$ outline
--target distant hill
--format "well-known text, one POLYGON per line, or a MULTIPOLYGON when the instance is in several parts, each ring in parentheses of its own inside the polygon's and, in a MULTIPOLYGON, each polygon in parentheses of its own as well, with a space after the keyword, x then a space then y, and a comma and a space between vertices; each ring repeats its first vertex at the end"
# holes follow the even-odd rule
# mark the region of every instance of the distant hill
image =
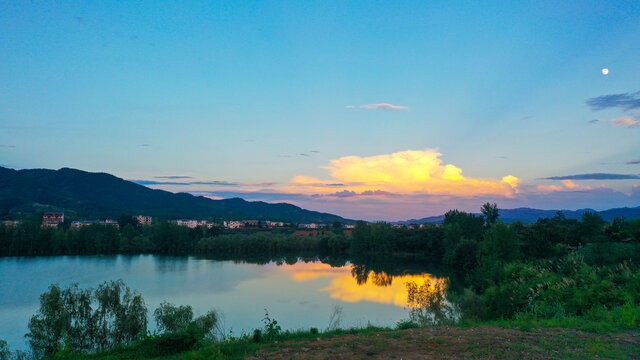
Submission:
MULTIPOLYGON (((500 219, 506 223, 510 223, 518 220, 527 223, 534 223, 540 218, 551 218, 555 216, 559 210, 544 210, 528 208, 518 208, 514 209, 500 209, 500 219)), ((592 209, 566 210, 562 210, 566 218, 571 219, 581 219, 583 212, 597 212, 604 220, 611 222, 615 217, 636 218, 640 218, 640 207, 626 208, 617 208, 601 211, 596 211, 592 209)), ((394 222, 396 224, 420 224, 428 222, 431 223, 442 223, 444 219, 444 215, 394 222)))
POLYGON ((332 214, 306 210, 290 204, 283 203, 249 202, 239 198, 216 200, 184 193, 173 193, 161 190, 156 190, 104 173, 94 173, 68 168, 56 170, 39 169, 17 170, 0 167, 0 218, 21 218, 31 214, 52 211, 61 211, 70 216, 78 218, 113 218, 124 212, 135 215, 143 214, 165 219, 180 218, 252 219, 259 220, 277 220, 306 223, 315 222, 332 222, 336 220, 348 223, 354 222, 332 214))

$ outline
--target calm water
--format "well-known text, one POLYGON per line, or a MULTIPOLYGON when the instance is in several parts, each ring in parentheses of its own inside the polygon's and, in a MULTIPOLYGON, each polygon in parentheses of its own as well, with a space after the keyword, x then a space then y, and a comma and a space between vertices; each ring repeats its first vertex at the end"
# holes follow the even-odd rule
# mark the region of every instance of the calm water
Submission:
MULTIPOLYGON (((76 282, 82 287, 94 287, 106 280, 123 279, 129 286, 142 294, 151 313, 164 299, 177 304, 192 304, 196 317, 214 307, 224 315, 226 327, 238 333, 262 326, 265 309, 286 329, 317 327, 321 329, 326 328, 333 308, 337 304, 344 308, 342 327, 365 325, 369 322, 375 325, 392 325, 399 320, 407 318, 405 281, 422 281, 423 274, 395 276, 370 272, 365 283, 352 275, 351 266, 334 267, 318 262, 299 262, 294 265, 278 265, 274 263, 262 265, 186 257, 139 256, 96 256, 17 258, 0 258, 0 338, 8 341, 12 349, 26 349, 25 335, 29 319, 39 308, 39 296, 50 284, 57 283, 64 286, 76 282)), ((150 317, 150 328, 156 325, 150 317)))

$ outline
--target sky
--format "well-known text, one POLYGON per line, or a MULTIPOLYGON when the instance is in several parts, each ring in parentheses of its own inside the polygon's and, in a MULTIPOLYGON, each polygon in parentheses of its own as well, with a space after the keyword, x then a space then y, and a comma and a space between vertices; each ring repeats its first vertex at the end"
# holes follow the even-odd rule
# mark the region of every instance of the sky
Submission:
POLYGON ((112 174, 154 188, 218 198, 238 197, 271 202, 288 202, 309 209, 365 220, 400 220, 438 215, 452 208, 476 212, 484 201, 496 202, 500 208, 580 209, 640 206, 640 2, 628 1, 477 1, 320 1, 49 2, 41 1, 0 2, 0 165, 18 169, 67 167, 112 174))

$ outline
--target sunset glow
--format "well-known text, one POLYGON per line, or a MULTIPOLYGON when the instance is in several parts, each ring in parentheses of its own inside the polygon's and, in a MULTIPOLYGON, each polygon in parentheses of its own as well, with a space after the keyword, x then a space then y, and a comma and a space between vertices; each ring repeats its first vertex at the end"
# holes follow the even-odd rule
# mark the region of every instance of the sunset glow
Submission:
POLYGON ((437 283, 445 282, 445 279, 434 278, 429 274, 390 276, 384 273, 367 272, 367 281, 359 284, 357 279, 352 275, 352 266, 335 267, 322 263, 299 263, 295 265, 281 265, 288 272, 293 280, 301 282, 316 280, 322 278, 327 278, 331 279, 330 285, 320 291, 329 292, 331 297, 346 302, 355 303, 365 301, 387 304, 391 304, 401 307, 408 307, 406 282, 415 282, 420 285, 427 279, 433 289, 437 283))
POLYGON ((317 178, 299 175, 293 178, 290 185, 284 189, 288 191, 309 194, 330 194, 342 191, 350 191, 358 193, 371 192, 382 192, 394 194, 436 194, 466 196, 483 195, 495 195, 505 197, 511 197, 516 193, 520 181, 517 177, 510 175, 505 176, 501 179, 485 179, 462 176, 462 169, 450 164, 443 164, 441 158, 442 154, 434 150, 407 150, 386 155, 380 155, 367 157, 349 156, 330 161, 331 165, 324 168, 331 173, 331 180, 322 180, 317 178))

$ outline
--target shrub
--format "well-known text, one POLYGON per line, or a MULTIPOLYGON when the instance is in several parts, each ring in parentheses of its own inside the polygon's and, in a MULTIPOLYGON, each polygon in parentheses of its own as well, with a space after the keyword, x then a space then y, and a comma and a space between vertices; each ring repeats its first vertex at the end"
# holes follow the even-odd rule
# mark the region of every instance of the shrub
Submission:
POLYGON ((258 343, 260 343, 262 340, 263 339, 262 332, 260 329, 254 329, 253 335, 252 338, 253 342, 258 343))
POLYGON ((264 326, 264 338, 269 341, 277 339, 280 335, 282 330, 276 319, 271 318, 267 310, 265 308, 265 316, 263 320, 264 326))
POLYGON ((396 329, 401 330, 416 328, 419 328, 420 326, 419 324, 411 320, 401 320, 396 323, 396 329))
POLYGON ((192 321, 193 315, 192 307, 188 305, 177 306, 164 300, 154 312, 154 316, 159 330, 166 333, 169 332, 177 332, 186 329, 192 321))

